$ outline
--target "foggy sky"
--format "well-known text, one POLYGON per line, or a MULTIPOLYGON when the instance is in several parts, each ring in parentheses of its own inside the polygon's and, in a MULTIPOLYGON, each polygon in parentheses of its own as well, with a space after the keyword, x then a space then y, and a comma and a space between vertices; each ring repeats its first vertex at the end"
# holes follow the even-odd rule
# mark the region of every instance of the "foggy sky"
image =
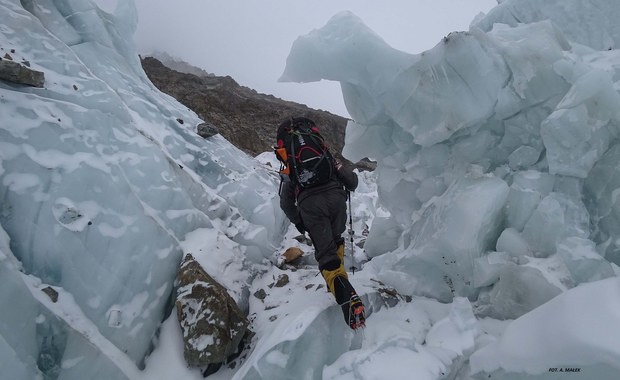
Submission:
MULTIPOLYGON (((290 48, 297 37, 324 26, 331 17, 340 11, 349 10, 359 17, 391 46, 409 53, 418 53, 431 48, 452 31, 468 30, 470 23, 479 12, 488 12, 498 1, 493 0, 262 0, 135 0, 139 15, 139 23, 135 38, 138 50, 143 55, 155 51, 162 51, 217 75, 230 75, 240 84, 262 92, 348 117, 338 82, 323 81, 318 83, 296 84, 276 82, 283 72, 290 48)), ((117 0, 95 0, 103 9, 112 12, 117 0)))

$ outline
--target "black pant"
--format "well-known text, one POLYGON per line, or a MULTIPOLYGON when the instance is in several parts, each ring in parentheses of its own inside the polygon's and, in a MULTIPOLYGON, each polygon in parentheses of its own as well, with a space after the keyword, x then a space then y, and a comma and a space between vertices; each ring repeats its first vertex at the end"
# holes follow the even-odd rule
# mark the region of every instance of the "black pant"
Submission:
POLYGON ((311 237, 315 250, 315 257, 319 264, 319 270, 327 269, 330 270, 336 269, 340 264, 340 260, 336 253, 338 245, 344 243, 341 234, 346 230, 346 202, 347 198, 346 191, 340 188, 333 188, 325 191, 310 195, 304 199, 298 206, 299 211, 304 224, 311 237))

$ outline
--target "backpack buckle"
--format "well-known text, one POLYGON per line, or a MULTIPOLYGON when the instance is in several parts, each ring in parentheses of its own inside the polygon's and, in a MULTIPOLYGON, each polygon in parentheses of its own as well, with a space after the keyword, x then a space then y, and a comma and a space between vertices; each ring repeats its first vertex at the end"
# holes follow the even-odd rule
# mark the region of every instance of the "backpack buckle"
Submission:
POLYGON ((288 156, 285 147, 274 147, 274 152, 276 156, 279 161, 286 164, 287 162, 288 156))
POLYGON ((283 175, 287 175, 287 177, 290 173, 290 169, 288 165, 288 156, 285 147, 274 147, 274 152, 278 160, 281 164, 280 170, 279 172, 281 176, 283 175))

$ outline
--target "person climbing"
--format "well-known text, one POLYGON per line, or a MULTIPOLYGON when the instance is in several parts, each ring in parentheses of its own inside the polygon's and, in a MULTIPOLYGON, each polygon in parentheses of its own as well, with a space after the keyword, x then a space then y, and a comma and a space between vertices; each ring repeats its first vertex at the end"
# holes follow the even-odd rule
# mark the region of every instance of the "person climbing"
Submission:
POLYGON ((358 178, 354 172, 333 158, 315 123, 311 119, 304 117, 291 117, 280 124, 277 129, 275 153, 281 163, 280 206, 288 218, 302 235, 308 232, 315 249, 315 257, 328 289, 334 296, 337 303, 341 306, 346 323, 354 330, 365 326, 364 305, 349 281, 344 266, 344 239, 340 236, 346 230, 346 202, 350 192, 357 188, 358 178))

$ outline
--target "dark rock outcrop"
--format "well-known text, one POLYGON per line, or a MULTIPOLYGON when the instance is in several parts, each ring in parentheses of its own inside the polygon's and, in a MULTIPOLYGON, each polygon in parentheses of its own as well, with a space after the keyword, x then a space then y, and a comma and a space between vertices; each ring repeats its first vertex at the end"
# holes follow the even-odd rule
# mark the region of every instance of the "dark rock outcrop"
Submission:
POLYGON ((155 52, 149 55, 149 56, 154 58, 158 60, 167 67, 178 72, 183 73, 191 74, 195 75, 199 77, 211 77, 216 76, 202 69, 189 64, 181 60, 175 58, 164 52, 155 52))
POLYGON ((31 69, 24 64, 19 63, 9 59, 8 60, 6 55, 5 58, 0 58, 0 80, 3 80, 19 84, 36 87, 43 87, 45 82, 44 73, 42 72, 31 69))
POLYGON ((204 138, 208 138, 215 135, 219 133, 219 130, 214 125, 207 123, 202 123, 197 126, 197 134, 204 138))
POLYGON ((57 291, 51 287, 49 286, 46 287, 42 289, 42 291, 49 296, 53 303, 55 303, 58 301, 58 297, 59 295, 57 291))
POLYGON ((217 365, 226 362, 237 353, 244 337, 250 335, 248 330, 249 322, 225 288, 208 275, 192 255, 188 253, 181 264, 177 277, 179 284, 176 302, 177 316, 183 332, 184 346, 184 356, 188 365, 194 367, 203 367, 217 365))
POLYGON ((261 94, 249 88, 241 86, 230 77, 208 76, 198 76, 173 70, 165 66, 157 59, 150 57, 142 58, 142 65, 147 75, 154 85, 197 113, 207 123, 216 126, 220 134, 233 144, 253 156, 271 150, 275 143, 275 131, 280 122, 291 116, 307 116, 316 122, 332 151, 338 158, 342 158, 341 154, 344 143, 345 130, 348 119, 324 111, 314 110, 304 105, 280 99, 271 95, 261 94))

